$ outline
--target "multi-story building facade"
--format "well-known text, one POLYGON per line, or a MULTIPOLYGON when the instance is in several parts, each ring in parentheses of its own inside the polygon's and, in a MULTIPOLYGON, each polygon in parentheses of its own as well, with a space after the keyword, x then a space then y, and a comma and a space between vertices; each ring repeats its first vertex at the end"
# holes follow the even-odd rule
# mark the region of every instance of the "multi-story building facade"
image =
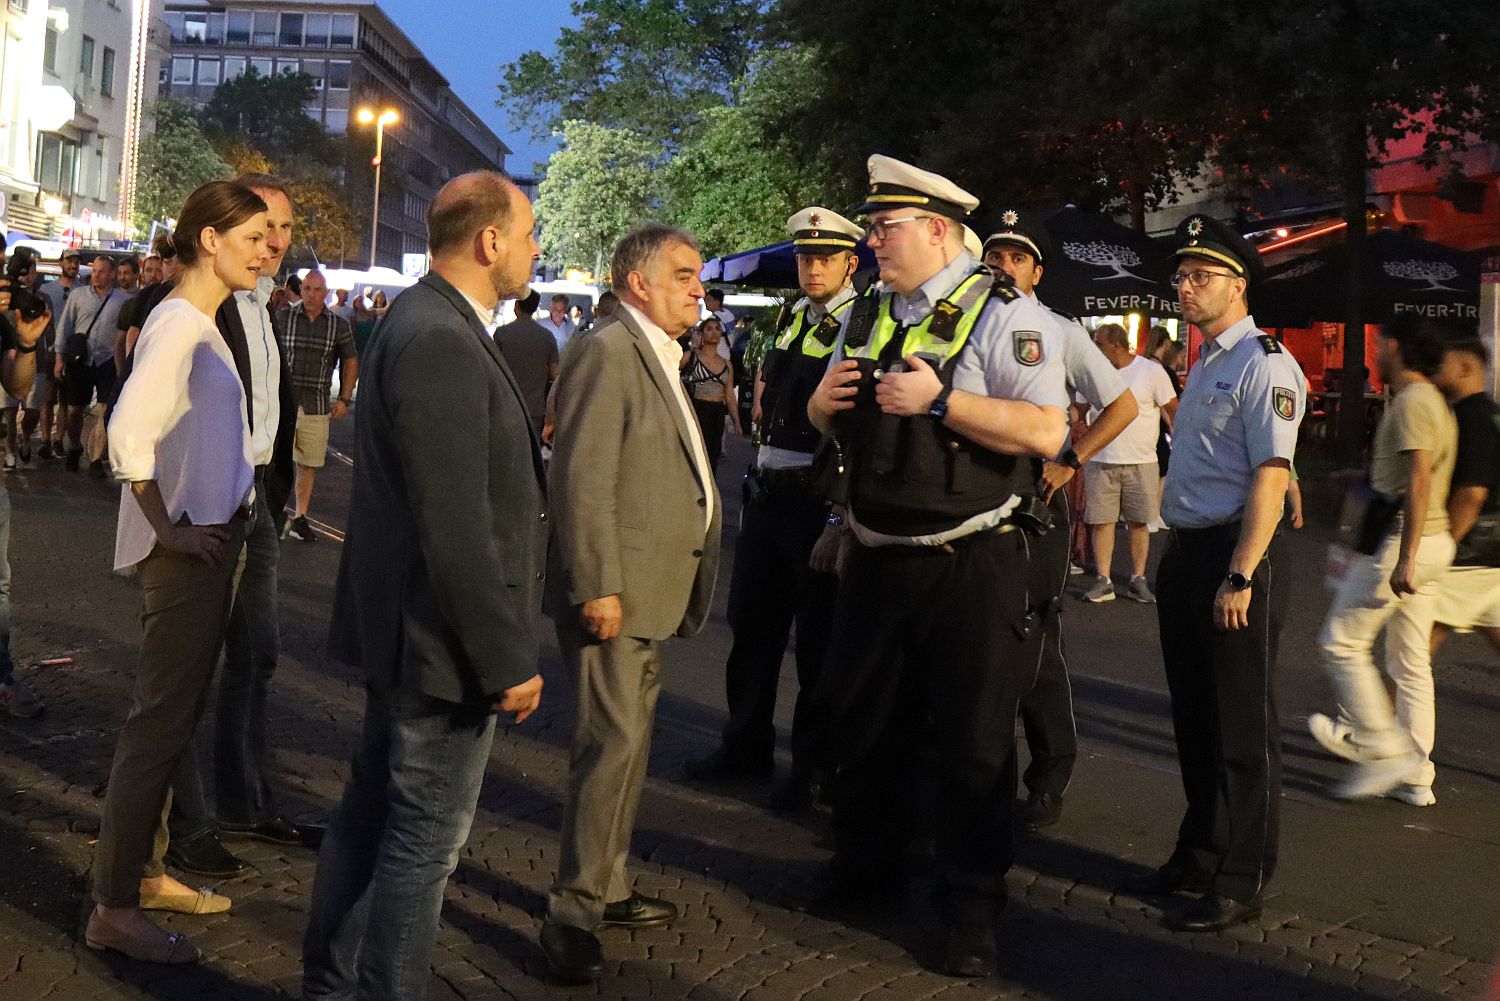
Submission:
POLYGON ((364 127, 357 122, 358 109, 396 110, 401 118, 384 132, 382 191, 376 263, 400 270, 403 254, 425 252, 425 216, 432 197, 448 178, 475 169, 504 170, 509 149, 450 88, 447 80, 375 3, 338 0, 168 0, 165 16, 171 32, 171 60, 162 70, 160 94, 202 105, 211 100, 217 86, 253 68, 262 74, 301 72, 313 77, 316 95, 305 111, 335 135, 364 127))
POLYGON ((3 12, 3 46, 0 50, 0 189, 5 197, 7 227, 40 237, 71 230, 80 241, 107 242, 125 236, 120 213, 120 179, 131 108, 127 99, 136 43, 147 73, 167 55, 165 24, 158 16, 161 0, 54 0, 9 0, 3 12), (135 32, 137 18, 146 31, 135 32))

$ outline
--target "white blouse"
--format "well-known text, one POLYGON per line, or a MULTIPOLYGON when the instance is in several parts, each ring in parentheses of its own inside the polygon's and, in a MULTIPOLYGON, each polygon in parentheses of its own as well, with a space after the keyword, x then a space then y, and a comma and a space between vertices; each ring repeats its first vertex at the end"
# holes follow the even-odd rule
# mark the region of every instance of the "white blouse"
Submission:
POLYGON ((135 346, 133 370, 124 384, 108 428, 110 461, 122 488, 115 557, 117 570, 143 561, 158 541, 128 484, 155 479, 173 523, 185 516, 194 525, 225 524, 251 496, 254 476, 252 442, 246 415, 244 391, 231 351, 213 320, 184 299, 166 299, 151 312, 135 346))

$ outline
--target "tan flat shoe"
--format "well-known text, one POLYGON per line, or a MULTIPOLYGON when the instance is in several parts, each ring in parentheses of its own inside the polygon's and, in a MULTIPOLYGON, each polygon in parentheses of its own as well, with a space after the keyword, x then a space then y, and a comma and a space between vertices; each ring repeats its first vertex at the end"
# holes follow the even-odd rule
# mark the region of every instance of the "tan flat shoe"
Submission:
POLYGON ((215 893, 211 888, 203 887, 192 893, 186 894, 151 893, 141 892, 139 905, 142 910, 158 910, 193 915, 199 915, 221 913, 228 911, 232 905, 232 900, 226 896, 215 893))
POLYGON ((90 916, 85 935, 86 946, 98 950, 113 950, 137 961, 170 965, 182 965, 196 963, 201 955, 199 949, 185 936, 178 933, 168 933, 158 928, 153 928, 154 934, 137 934, 121 931, 99 920, 96 912, 90 916))

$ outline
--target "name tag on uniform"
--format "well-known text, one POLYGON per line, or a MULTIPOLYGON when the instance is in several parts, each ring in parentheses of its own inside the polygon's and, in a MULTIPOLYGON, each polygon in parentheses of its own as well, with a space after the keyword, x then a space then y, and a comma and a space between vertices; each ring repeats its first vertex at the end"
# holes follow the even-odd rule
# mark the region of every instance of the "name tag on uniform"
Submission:
POLYGON ((1229 391, 1233 388, 1231 384, 1223 382, 1215 382, 1215 388, 1219 390, 1229 391))

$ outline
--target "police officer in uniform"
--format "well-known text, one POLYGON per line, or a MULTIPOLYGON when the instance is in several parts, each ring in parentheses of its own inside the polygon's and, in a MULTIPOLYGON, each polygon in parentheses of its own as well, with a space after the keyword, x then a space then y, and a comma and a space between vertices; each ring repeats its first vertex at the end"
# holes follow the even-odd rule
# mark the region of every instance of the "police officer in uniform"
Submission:
POLYGON ((801 810, 811 806, 826 775, 826 723, 813 698, 828 645, 837 586, 835 529, 826 523, 830 505, 811 488, 810 467, 822 434, 808 421, 807 403, 822 377, 855 295, 850 279, 859 262, 854 252, 864 230, 836 213, 814 205, 788 219, 803 297, 795 306, 760 368, 755 397, 763 437, 755 469, 747 476, 747 498, 737 543, 728 610, 735 639, 725 668, 729 718, 717 751, 688 765, 688 777, 700 779, 751 779, 769 777, 773 771, 774 711, 783 655, 795 620, 798 693, 791 734, 792 772, 772 802, 780 809, 801 810))
POLYGON ((1186 804, 1174 851, 1161 869, 1125 882, 1125 890, 1144 894, 1201 893, 1201 899, 1167 918, 1170 928, 1186 931, 1215 931, 1256 917, 1276 863, 1281 782, 1280 742, 1274 684, 1275 659, 1291 581, 1278 531, 1305 398, 1303 374, 1294 359, 1272 337, 1257 329, 1248 311, 1247 290, 1264 275, 1258 252, 1243 237, 1217 220, 1195 214, 1175 232, 1176 286, 1184 320, 1200 329, 1205 342, 1183 388, 1175 423, 1173 458, 1164 486, 1162 514, 1172 533, 1157 574, 1159 628, 1186 804))
MULTIPOLYGON (((1031 833, 1058 823, 1077 754, 1076 728, 1061 625, 1062 597, 1067 583, 1072 516, 1065 487, 1086 460, 1112 442, 1136 417, 1139 403, 1084 328, 1069 316, 1049 307, 1052 338, 1065 367, 1068 395, 1059 405, 1066 408, 1080 395, 1101 414, 1085 435, 1042 465, 1040 490, 1053 515, 1053 528, 1033 543, 1030 556, 1034 592, 1046 599, 1042 621, 1042 659, 1035 685, 1022 699, 1020 714, 1031 759, 1021 778, 1029 795, 1018 822, 1021 829, 1031 833)), ((1018 292, 1035 300, 1045 265, 1055 257, 1055 246, 1042 221, 1025 209, 1005 208, 987 215, 982 260, 995 273, 1008 275, 1018 292)))
POLYGON ((1046 311, 985 271, 962 246, 961 222, 978 200, 946 179, 881 155, 869 159, 868 242, 879 264, 884 290, 856 301, 829 370, 808 404, 813 423, 832 436, 826 451, 847 484, 846 523, 855 540, 839 588, 833 642, 822 688, 832 701, 836 777, 833 792, 835 848, 829 903, 887 903, 904 890, 904 855, 912 834, 907 783, 930 717, 937 761, 935 834, 939 905, 947 930, 941 969, 955 976, 986 976, 996 969, 994 922, 1005 901, 1004 877, 1013 860, 1012 813, 1016 776, 1014 721, 1020 696, 1034 682, 1040 637, 1027 580, 1028 534, 1044 517, 1028 457, 1055 455, 1066 433, 1064 413, 1055 405, 1063 372, 1044 340, 1046 311))

